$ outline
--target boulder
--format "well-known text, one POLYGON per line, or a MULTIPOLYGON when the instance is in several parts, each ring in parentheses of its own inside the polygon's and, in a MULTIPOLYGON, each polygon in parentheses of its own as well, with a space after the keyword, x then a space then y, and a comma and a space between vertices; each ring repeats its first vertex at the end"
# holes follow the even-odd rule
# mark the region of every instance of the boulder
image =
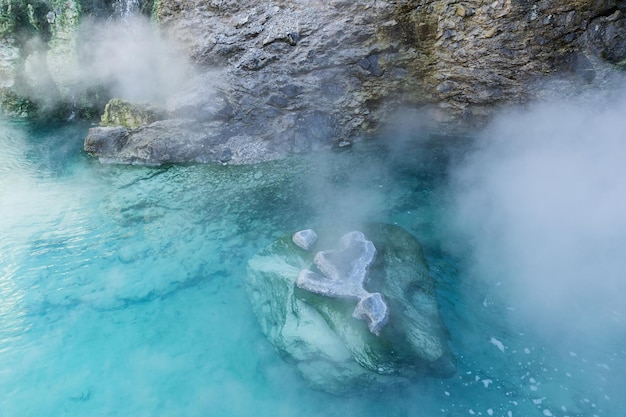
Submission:
POLYGON ((130 129, 122 127, 95 127, 90 129, 84 143, 85 151, 99 158, 101 162, 114 163, 156 165, 172 163, 221 163, 242 164, 258 161, 276 159, 277 155, 264 143, 252 137, 239 135, 235 132, 222 132, 221 122, 200 122, 189 119, 167 119, 130 129))
POLYGON ((166 111, 148 103, 133 103, 117 98, 113 98, 106 105, 101 119, 100 126, 110 126, 112 127, 119 126, 132 129, 155 122, 156 121, 165 119, 167 116, 166 111))
MULTIPOLYGON (((455 360, 448 346, 448 332, 439 315, 434 280, 430 275, 419 242, 401 227, 385 224, 369 224, 362 229, 362 234, 377 248, 370 264, 357 296, 330 296, 296 286, 299 274, 304 270, 318 271, 320 275, 350 274, 351 268, 326 268, 325 273, 315 266, 315 251, 302 249, 293 242, 291 235, 283 237, 257 253, 248 263, 247 288, 254 312, 264 333, 286 361, 293 363, 297 370, 314 388, 337 394, 347 394, 396 386, 424 377, 451 377, 456 371, 455 360), (371 331, 366 320, 361 320, 361 315, 375 314, 382 304, 388 307, 388 321, 375 332, 371 331)), ((320 235, 312 250, 336 248, 341 235, 327 230, 320 235)), ((355 270, 362 270, 365 262, 359 264, 355 270)), ((339 244, 339 252, 347 246, 339 244)))
POLYGON ((317 234, 311 229, 302 230, 297 232, 292 235, 292 240, 296 245, 305 250, 309 250, 313 245, 317 239, 317 234))

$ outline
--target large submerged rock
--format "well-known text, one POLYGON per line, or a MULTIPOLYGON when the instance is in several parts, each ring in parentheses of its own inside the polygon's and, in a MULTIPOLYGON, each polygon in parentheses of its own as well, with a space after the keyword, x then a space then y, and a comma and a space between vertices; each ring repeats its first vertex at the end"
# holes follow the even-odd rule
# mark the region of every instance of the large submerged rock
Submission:
POLYGON ((249 261, 247 286, 254 311, 265 334, 284 359, 294 364, 303 377, 315 388, 337 394, 345 394, 389 387, 423 377, 451 377, 455 372, 455 360, 448 346, 448 332, 439 315, 433 278, 429 275, 419 242, 401 227, 372 223, 359 232, 353 232, 339 242, 341 236, 331 232, 321 233, 311 250, 305 250, 294 243, 291 236, 285 236, 261 251, 249 261), (313 286, 298 284, 298 276, 307 269, 328 280, 337 281, 350 274, 363 278, 362 283, 347 279, 348 285, 342 286, 330 285, 331 291, 316 290, 320 280, 313 286), (383 305, 386 310, 384 324, 372 330, 369 319, 361 320, 358 313, 372 312, 383 305), (336 261, 336 257, 344 258, 349 253, 348 260, 336 261), (369 304, 373 297, 377 303, 369 304))

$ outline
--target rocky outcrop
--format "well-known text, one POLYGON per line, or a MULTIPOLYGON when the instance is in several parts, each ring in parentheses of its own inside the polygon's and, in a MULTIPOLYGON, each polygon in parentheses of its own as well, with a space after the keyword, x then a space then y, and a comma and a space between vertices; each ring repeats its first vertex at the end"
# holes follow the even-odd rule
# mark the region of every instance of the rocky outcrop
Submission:
POLYGON ((131 129, 167 118, 165 111, 148 103, 133 103, 123 100, 115 98, 110 100, 105 107, 104 112, 101 118, 100 126, 119 126, 131 129))
MULTIPOLYGON (((183 93, 186 114, 196 114, 201 121, 206 109, 226 108, 229 117, 214 121, 213 132, 220 137, 237 136, 243 144, 262 143, 277 157, 345 144, 362 135, 375 131, 402 108, 420 108, 426 124, 438 129, 451 130, 479 125, 499 106, 519 103, 544 95, 545 86, 536 81, 559 72, 571 81, 568 90, 573 91, 593 81, 606 64, 624 65, 626 42, 623 34, 625 2, 495 0, 359 1, 298 2, 249 0, 244 2, 193 0, 188 1, 160 0, 157 9, 157 17, 163 29, 177 38, 194 61, 212 75, 201 79, 189 92, 183 93), (194 99, 194 90, 211 88, 211 93, 194 99)), ((250 161, 267 159, 266 154, 251 155, 250 161)))
MULTIPOLYGON (((350 143, 353 139, 376 131, 403 109, 418 109, 426 126, 446 131, 477 127, 499 106, 519 103, 546 95, 546 86, 536 81, 557 75, 570 84, 564 90, 572 92, 601 83, 605 69, 626 67, 626 1, 562 0, 402 0, 305 2, 281 0, 157 0, 153 11, 162 31, 178 41, 180 48, 197 66, 199 75, 188 89, 169 99, 168 118, 211 122, 209 133, 217 138, 196 142, 200 154, 208 147, 218 146, 211 153, 218 154, 224 140, 244 144, 248 161, 269 159, 264 150, 270 150, 272 158, 350 143), (257 147, 260 153, 249 153, 257 147)), ((16 105, 15 114, 27 113, 28 104, 18 99, 45 90, 46 97, 66 94, 63 88, 72 82, 71 62, 78 60, 74 49, 79 9, 89 9, 86 3, 39 0, 42 5, 38 26, 43 47, 34 52, 9 36, 0 43, 0 74, 26 74, 28 88, 16 91, 17 82, 2 80, 8 102, 16 105)), ((128 143, 135 141, 131 132, 128 143)))
POLYGON ((259 114, 274 109, 273 115, 294 112, 304 108, 327 112, 337 119, 338 132, 345 138, 375 127, 400 105, 432 105, 441 119, 487 113, 495 104, 527 100, 532 93, 525 88, 533 78, 563 70, 588 78, 596 59, 617 62, 624 59, 625 42, 622 28, 626 1, 567 1, 482 0, 378 1, 337 1, 306 3, 287 1, 189 1, 184 3, 161 0, 157 14, 162 26, 178 36, 196 62, 223 70, 226 82, 221 87, 238 109, 240 102, 255 106, 259 114))
POLYGON ((278 158, 277 154, 264 143, 234 136, 226 136, 215 124, 187 119, 168 119, 131 129, 120 127, 96 127, 90 129, 84 145, 85 151, 100 158, 101 162, 158 165, 169 163, 226 163, 243 164, 278 158))
POLYGON ((397 226, 378 224, 372 224, 363 228, 363 233, 353 232, 344 237, 338 251, 325 252, 324 261, 314 261, 315 251, 334 247, 339 237, 336 233, 323 232, 310 250, 305 250, 295 244, 290 235, 278 240, 250 259, 248 266, 247 288, 253 308, 262 330, 284 359, 292 364, 313 387, 336 394, 348 394, 390 387, 428 376, 449 377, 455 373, 455 361, 447 344, 447 331, 439 316, 433 278, 429 275, 419 242, 409 233, 397 226), (311 270, 313 263, 323 265, 320 273, 335 277, 331 291, 317 291, 300 283, 298 277, 302 270, 311 270), (360 320, 360 312, 366 315, 382 305, 388 307, 386 324, 372 331, 367 320, 360 320), (370 257, 372 261, 365 281, 351 289, 344 285, 337 291, 337 282, 352 274, 360 276, 370 257), (379 251, 367 250, 367 241, 379 251), (372 240, 359 239, 363 235, 372 240), (362 296, 359 304, 354 300, 362 296))
MULTIPOLYGON (((536 86, 546 89, 551 87, 536 82, 559 72, 559 78, 569 78, 571 91, 577 91, 593 80, 596 72, 605 68, 603 46, 589 41, 590 33, 597 31, 594 22, 598 19, 605 21, 604 15, 612 15, 614 20, 624 22, 622 10, 626 10, 626 2, 578 0, 572 1, 541 1, 507 0, 475 1, 432 1, 417 20, 425 18, 430 29, 428 54, 433 62, 425 79, 429 90, 440 103, 454 114, 459 114, 463 117, 488 116, 498 105, 522 103, 537 96, 536 86)), ((606 43, 618 49, 626 46, 623 36, 613 36, 606 43)))

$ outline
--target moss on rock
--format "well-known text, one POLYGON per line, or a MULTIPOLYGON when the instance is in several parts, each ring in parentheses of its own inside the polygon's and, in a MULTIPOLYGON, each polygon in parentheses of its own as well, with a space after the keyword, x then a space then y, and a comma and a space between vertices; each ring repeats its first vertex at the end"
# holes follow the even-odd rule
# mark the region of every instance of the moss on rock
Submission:
POLYGON ((19 95, 10 89, 6 88, 2 88, 0 91, 0 108, 5 115, 12 117, 26 118, 31 116, 37 112, 37 105, 32 101, 26 97, 19 95))
POLYGON ((109 126, 121 126, 132 129, 158 121, 166 118, 166 112, 162 109, 146 103, 132 103, 115 97, 108 102, 102 115, 100 125, 104 127, 109 126))

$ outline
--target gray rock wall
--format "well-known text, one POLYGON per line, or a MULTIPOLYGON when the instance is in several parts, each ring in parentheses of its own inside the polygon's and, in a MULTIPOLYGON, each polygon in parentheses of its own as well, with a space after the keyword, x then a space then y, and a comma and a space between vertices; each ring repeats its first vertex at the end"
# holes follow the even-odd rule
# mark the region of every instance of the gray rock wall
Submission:
MULTIPOLYGON (((569 81, 569 90, 594 85, 607 68, 626 68, 626 1, 608 0, 383 0, 327 1, 272 0, 158 0, 154 6, 155 19, 164 34, 169 34, 200 71, 191 87, 169 99, 167 118, 194 120, 206 127, 207 140, 199 139, 181 155, 194 154, 193 145, 205 155, 200 160, 245 163, 346 144, 356 138, 376 131, 404 108, 419 108, 422 116, 437 129, 452 130, 480 125, 497 108, 546 95, 545 88, 538 80, 556 75, 569 81)), ((12 70, 37 69, 45 68, 43 81, 60 90, 55 92, 31 80, 32 90, 63 96, 63 86, 72 83, 73 47, 81 2, 66 2, 55 8, 51 7, 49 51, 38 61, 37 54, 28 54, 7 40, 0 42, 0 72, 6 97, 12 97, 17 83, 10 78, 12 70)), ((161 160, 157 146, 150 163, 186 161, 161 160)), ((162 143, 168 140, 162 124, 158 128, 162 143)), ((142 157, 135 158, 130 147, 126 156, 141 164, 142 157)), ((142 141, 151 134, 149 125, 144 127, 142 141)), ((133 145, 134 132, 129 133, 128 145, 133 145)), ((96 155, 115 161, 115 155, 96 155)))
MULTIPOLYGON (((441 119, 487 115, 495 105, 529 99, 527 85, 537 77, 563 69, 588 80, 595 60, 617 63, 626 59, 623 10, 626 2, 590 0, 533 1, 529 0, 331 1, 316 2, 294 1, 185 1, 161 0, 158 15, 161 25, 180 39, 196 62, 221 70, 226 75, 224 84, 219 86, 239 111, 237 117, 246 118, 253 107, 259 120, 280 118, 283 125, 295 125, 299 115, 320 112, 331 115, 335 139, 374 129, 400 105, 430 105, 437 108, 433 115, 441 119)), ((307 149, 309 145, 291 143, 293 150, 307 149)))
POLYGON ((553 1, 507 0, 485 1, 476 0, 463 2, 449 1, 431 1, 414 20, 429 20, 428 49, 433 63, 426 78, 427 88, 440 104, 458 114, 484 116, 489 114, 495 105, 521 102, 532 98, 536 93, 530 86, 543 77, 560 72, 560 77, 570 77, 574 86, 593 81, 595 69, 601 69, 610 52, 616 53, 609 61, 614 63, 626 58, 624 36, 620 30, 625 21, 622 9, 626 9, 626 2, 585 0, 575 1, 553 1), (595 35, 599 23, 602 35, 595 35))

